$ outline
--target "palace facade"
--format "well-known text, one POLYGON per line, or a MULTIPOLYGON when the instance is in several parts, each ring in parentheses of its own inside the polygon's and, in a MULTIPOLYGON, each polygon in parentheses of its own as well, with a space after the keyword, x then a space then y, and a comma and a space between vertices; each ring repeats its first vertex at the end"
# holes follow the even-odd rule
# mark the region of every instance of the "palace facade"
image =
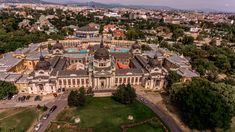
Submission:
POLYGON ((58 42, 53 45, 52 51, 53 57, 47 61, 42 55, 39 61, 35 67, 33 72, 28 77, 29 82, 28 89, 28 93, 33 94, 39 94, 43 95, 57 92, 63 89, 76 89, 82 87, 86 88, 90 87, 96 92, 101 92, 112 91, 116 89, 119 85, 124 84, 130 84, 134 86, 142 86, 147 89, 156 91, 161 90, 164 84, 165 80, 165 76, 167 72, 162 66, 162 60, 156 56, 151 59, 147 59, 142 56, 141 46, 137 43, 131 46, 131 51, 124 53, 110 53, 109 49, 105 46, 103 40, 102 40, 97 50, 93 53, 75 54, 69 55, 64 54, 64 46, 58 42), (118 67, 125 64, 126 68, 118 67))

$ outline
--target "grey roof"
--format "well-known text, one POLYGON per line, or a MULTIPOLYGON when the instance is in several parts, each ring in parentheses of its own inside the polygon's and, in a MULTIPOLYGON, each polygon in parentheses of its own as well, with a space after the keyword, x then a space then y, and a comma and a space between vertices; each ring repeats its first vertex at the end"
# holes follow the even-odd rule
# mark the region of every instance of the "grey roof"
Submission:
POLYGON ((74 77, 79 76, 88 76, 88 72, 85 70, 62 70, 64 71, 59 71, 59 72, 58 76, 61 77, 67 77, 76 76, 74 77))
POLYGON ((187 59, 176 54, 172 54, 171 56, 167 58, 167 60, 173 63, 180 65, 184 65, 189 63, 189 61, 187 59))
POLYGON ((153 44, 149 44, 150 48, 155 51, 158 49, 159 45, 153 44))
POLYGON ((10 82, 15 82, 22 77, 22 74, 11 74, 8 76, 6 76, 8 77, 4 80, 10 82))
POLYGON ((158 57, 159 58, 163 58, 162 52, 161 54, 159 51, 155 51, 151 50, 153 51, 146 51, 141 55, 146 56, 150 58, 158 57))
MULTIPOLYGON (((41 53, 37 51, 32 51, 31 53, 27 54, 27 55, 26 59, 31 60, 39 60, 39 59, 41 55, 41 53)), ((42 54, 44 57, 49 55, 49 52, 47 50, 44 50, 43 49, 42 54)))
POLYGON ((13 53, 18 54, 25 54, 29 52, 31 50, 28 48, 20 48, 14 51, 16 52, 13 53))
POLYGON ((132 57, 132 55, 128 52, 123 53, 121 52, 113 52, 112 54, 111 52, 111 56, 113 56, 115 58, 127 59, 132 57))
POLYGON ((143 72, 142 71, 141 69, 135 69, 137 68, 133 69, 117 69, 116 71, 116 75, 119 76, 131 76, 136 75, 139 76, 137 75, 141 76, 143 72))
POLYGON ((84 58, 88 56, 88 53, 67 53, 63 55, 64 57, 71 58, 84 58))
POLYGON ((79 31, 98 31, 98 29, 90 27, 91 26, 82 26, 84 27, 80 27, 80 28, 76 30, 79 31))
POLYGON ((51 65, 53 69, 52 73, 50 74, 53 76, 55 76, 56 75, 58 71, 62 71, 64 68, 66 64, 66 58, 57 56, 53 58, 50 60, 51 65))
POLYGON ((189 78, 194 77, 199 77, 200 75, 196 72, 188 68, 179 68, 177 71, 177 73, 183 77, 191 77, 189 78))
POLYGON ((7 53, 3 55, 3 58, 0 58, 0 73, 2 71, 3 72, 7 71, 11 68, 18 64, 18 63, 22 61, 22 59, 20 59, 14 58, 12 53, 7 53))
POLYGON ((28 78, 28 75, 24 74, 16 83, 28 83, 29 82, 27 78, 28 78))
POLYGON ((9 77, 9 73, 5 72, 0 72, 0 80, 4 81, 7 77, 8 75, 9 77))
POLYGON ((17 51, 16 49, 14 53, 17 54, 24 54, 32 52, 38 49, 40 45, 38 44, 29 44, 28 46, 23 48, 18 48, 17 51))
POLYGON ((136 59, 137 58, 133 58, 132 60, 131 58, 131 63, 132 63, 134 68, 141 69, 142 69, 142 67, 138 62, 136 59))

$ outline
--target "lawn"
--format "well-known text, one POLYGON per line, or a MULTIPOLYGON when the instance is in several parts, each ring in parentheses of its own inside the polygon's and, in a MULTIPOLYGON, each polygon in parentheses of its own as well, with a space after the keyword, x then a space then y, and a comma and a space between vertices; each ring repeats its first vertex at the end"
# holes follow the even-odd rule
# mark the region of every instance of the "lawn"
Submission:
POLYGON ((16 108, 12 109, 8 109, 3 111, 1 111, 0 116, 0 131, 3 132, 9 132, 10 130, 14 130, 14 132, 21 132, 26 131, 31 127, 33 122, 37 119, 38 115, 35 108, 16 108))
MULTIPOLYGON (((78 128, 93 128, 95 132, 121 132, 120 125, 130 123, 136 122, 151 118, 157 116, 149 108, 142 104, 137 101, 130 105, 124 105, 117 102, 108 97, 106 98, 90 98, 88 102, 85 107, 77 108, 67 108, 58 115, 56 121, 61 122, 74 123, 74 118, 78 116, 80 117, 81 121, 78 126, 78 128), (135 119, 132 121, 128 120, 128 115, 132 115, 135 119)), ((60 129, 60 130, 49 128, 49 131, 54 131, 58 132, 63 129, 60 129)), ((148 125, 144 128, 149 128, 148 125)), ((161 129, 162 127, 158 128, 161 129)), ((159 124, 161 124, 160 121, 159 124)), ((153 129, 153 127, 150 128, 153 129)), ((64 129, 63 132, 65 132, 64 129)))

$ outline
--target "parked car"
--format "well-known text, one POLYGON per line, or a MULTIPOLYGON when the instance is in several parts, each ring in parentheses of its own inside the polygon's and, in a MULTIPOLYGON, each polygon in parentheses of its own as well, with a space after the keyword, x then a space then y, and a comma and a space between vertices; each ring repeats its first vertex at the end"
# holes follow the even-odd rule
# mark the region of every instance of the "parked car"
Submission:
POLYGON ((20 97, 18 97, 18 101, 21 102, 25 101, 25 98, 27 97, 22 96, 20 97))
POLYGON ((51 113, 57 108, 56 104, 55 106, 54 104, 49 111, 51 113))
POLYGON ((9 93, 7 97, 8 100, 11 100, 14 94, 10 93, 9 93))
POLYGON ((39 131, 40 127, 41 129, 42 123, 38 123, 34 128, 35 131, 39 131))
POLYGON ((12 96, 12 99, 15 99, 17 96, 17 94, 16 94, 12 96))
POLYGON ((48 113, 42 116, 44 117, 42 117, 45 121, 49 116, 50 114, 48 113))
POLYGON ((26 100, 29 100, 31 96, 27 95, 29 96, 26 96, 26 100))
POLYGON ((42 100, 41 96, 37 95, 34 99, 34 101, 41 101, 42 100))

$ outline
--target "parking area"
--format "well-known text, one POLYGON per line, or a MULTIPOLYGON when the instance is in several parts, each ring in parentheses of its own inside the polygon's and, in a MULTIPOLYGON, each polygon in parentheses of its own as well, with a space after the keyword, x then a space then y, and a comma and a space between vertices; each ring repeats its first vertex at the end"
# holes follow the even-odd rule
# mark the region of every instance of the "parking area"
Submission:
POLYGON ((38 105, 44 105, 55 100, 56 99, 58 95, 52 95, 54 94, 50 95, 43 96, 33 95, 26 95, 16 94, 18 95, 13 95, 12 98, 8 98, 4 100, 1 100, 0 103, 0 109, 10 108, 19 107, 35 106, 38 105))

